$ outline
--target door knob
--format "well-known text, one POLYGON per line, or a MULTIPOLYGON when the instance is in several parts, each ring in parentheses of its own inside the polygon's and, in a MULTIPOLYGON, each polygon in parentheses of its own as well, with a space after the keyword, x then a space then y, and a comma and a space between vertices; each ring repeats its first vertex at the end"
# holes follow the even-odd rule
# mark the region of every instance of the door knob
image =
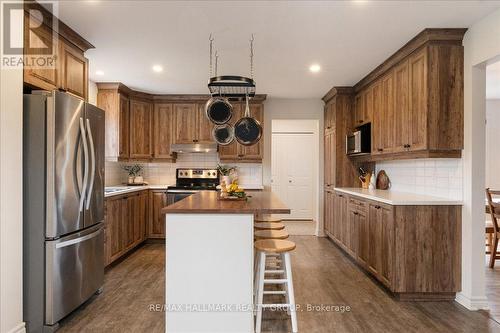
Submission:
POLYGON ((289 183, 292 183, 291 179, 290 181, 289 179, 289 183))

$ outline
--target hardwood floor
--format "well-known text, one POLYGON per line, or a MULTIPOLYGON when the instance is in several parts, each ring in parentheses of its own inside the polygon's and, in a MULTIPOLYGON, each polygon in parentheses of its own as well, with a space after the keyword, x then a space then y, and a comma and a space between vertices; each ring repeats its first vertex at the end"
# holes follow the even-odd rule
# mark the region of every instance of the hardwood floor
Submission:
POLYGON ((498 322, 500 322, 500 265, 498 262, 493 269, 488 268, 489 260, 489 256, 486 256, 485 271, 486 295, 488 299, 489 311, 489 315, 493 318, 498 322))
MULTIPOLYGON (((297 243, 297 248, 292 255, 293 274, 296 300, 300 307, 298 315, 299 332, 327 333, 336 332, 500 332, 500 325, 488 317, 485 312, 471 312, 454 302, 400 302, 389 296, 381 286, 361 270, 328 239, 311 236, 294 236, 290 238, 297 243), (350 312, 307 311, 307 304, 320 305, 332 305, 350 307, 350 312)), ((149 312, 149 304, 164 304, 164 246, 160 244, 146 244, 106 272, 105 279, 104 292, 90 301, 62 322, 60 332, 164 332, 164 312, 149 312)), ((290 331, 290 321, 284 312, 264 311, 263 331, 277 333, 290 331)))

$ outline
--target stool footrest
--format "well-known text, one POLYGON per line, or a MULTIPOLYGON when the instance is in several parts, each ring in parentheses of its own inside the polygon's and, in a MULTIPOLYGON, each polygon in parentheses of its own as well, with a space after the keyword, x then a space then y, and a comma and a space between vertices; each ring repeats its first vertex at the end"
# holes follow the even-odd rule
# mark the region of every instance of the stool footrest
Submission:
POLYGON ((286 272, 283 270, 265 270, 265 273, 274 274, 283 274, 286 272))
POLYGON ((286 295, 286 291, 263 291, 264 295, 286 295))
POLYGON ((288 280, 286 279, 264 279, 264 284, 283 284, 288 282, 288 280))

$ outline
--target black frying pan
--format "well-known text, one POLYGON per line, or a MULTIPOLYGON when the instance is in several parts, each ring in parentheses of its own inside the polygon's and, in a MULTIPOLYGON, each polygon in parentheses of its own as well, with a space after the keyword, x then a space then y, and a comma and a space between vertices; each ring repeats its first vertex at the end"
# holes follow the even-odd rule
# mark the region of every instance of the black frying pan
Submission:
POLYGON ((220 125, 225 124, 231 119, 233 112, 233 107, 226 98, 220 97, 211 97, 207 102, 205 108, 205 112, 208 119, 215 124, 220 125))
POLYGON ((234 127, 235 137, 238 142, 239 143, 246 146, 250 146, 255 144, 261 139, 262 133, 262 127, 260 122, 250 116, 250 112, 248 98, 248 94, 246 97, 246 104, 244 117, 237 121, 234 127))
POLYGON ((218 144, 223 146, 228 145, 232 143, 234 139, 234 128, 232 125, 225 123, 227 124, 220 125, 216 125, 212 130, 212 136, 214 139, 218 144))

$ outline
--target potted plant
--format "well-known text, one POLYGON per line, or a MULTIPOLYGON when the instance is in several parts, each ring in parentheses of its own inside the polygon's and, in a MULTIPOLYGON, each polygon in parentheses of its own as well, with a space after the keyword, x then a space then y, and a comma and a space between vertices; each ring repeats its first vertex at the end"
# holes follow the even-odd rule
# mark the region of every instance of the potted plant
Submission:
POLYGON ((230 166, 218 164, 217 167, 217 169, 221 177, 221 183, 223 182, 227 185, 229 186, 232 182, 231 175, 232 172, 236 170, 236 167, 232 166, 233 167, 230 166))
POLYGON ((128 174, 128 184, 143 184, 144 180, 141 174, 143 168, 141 165, 137 164, 132 164, 134 165, 126 165, 122 167, 128 174))

